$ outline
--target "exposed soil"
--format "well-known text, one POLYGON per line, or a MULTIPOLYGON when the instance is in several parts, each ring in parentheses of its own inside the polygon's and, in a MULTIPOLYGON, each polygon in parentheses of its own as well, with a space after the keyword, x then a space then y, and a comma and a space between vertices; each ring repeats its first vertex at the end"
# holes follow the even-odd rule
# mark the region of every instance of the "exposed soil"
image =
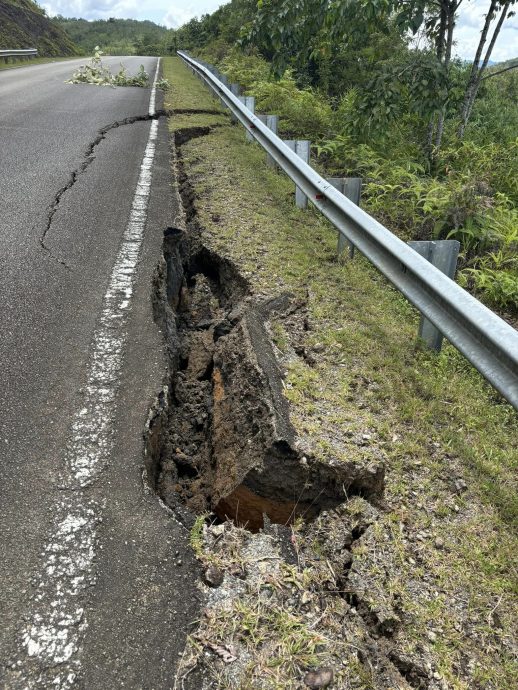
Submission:
POLYGON ((196 513, 213 512, 222 520, 227 518, 254 531, 263 527, 265 514, 272 523, 289 524, 298 514, 312 519, 323 509, 333 508, 352 495, 380 498, 383 490, 383 467, 378 466, 366 468, 340 463, 333 466, 303 455, 297 450, 294 431, 289 421, 288 403, 283 394, 282 374, 277 365, 265 324, 272 313, 278 315, 293 310, 293 298, 288 294, 267 302, 258 302, 249 294, 248 285, 231 264, 200 245, 198 237, 170 227, 164 235, 164 260, 157 272, 155 291, 155 314, 166 335, 170 366, 170 380, 150 421, 148 439, 148 473, 156 490, 167 505, 177 507, 179 502, 196 513))
MULTIPOLYGON (((299 451, 289 416, 288 402, 283 394, 283 375, 277 363, 266 325, 270 318, 289 317, 303 306, 287 293, 270 300, 258 300, 250 292, 249 285, 233 264, 205 247, 196 216, 193 191, 187 179, 181 174, 180 187, 187 218, 187 231, 169 227, 164 234, 163 260, 156 273, 154 296, 155 316, 165 335, 169 356, 169 380, 150 417, 147 435, 147 469, 152 485, 167 505, 182 512, 181 505, 196 513, 214 512, 221 520, 228 518, 254 532, 263 527, 265 515, 272 523, 289 524, 299 515, 311 520, 322 510, 332 509, 354 494, 378 500, 382 497, 384 468, 381 464, 363 467, 350 463, 324 463, 299 451)), ((191 138, 206 135, 211 129, 198 127, 176 133, 177 148, 191 138)))

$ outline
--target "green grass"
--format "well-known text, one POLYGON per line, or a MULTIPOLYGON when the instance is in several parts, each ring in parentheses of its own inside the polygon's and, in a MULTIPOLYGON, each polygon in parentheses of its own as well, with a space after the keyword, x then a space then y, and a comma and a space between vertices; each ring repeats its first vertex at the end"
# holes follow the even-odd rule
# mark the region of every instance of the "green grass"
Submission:
MULTIPOLYGON (((290 292, 306 302, 309 330, 290 329, 280 319, 271 324, 280 362, 286 372, 286 395, 291 403, 291 419, 300 438, 320 457, 362 463, 383 460, 386 465, 386 506, 377 525, 379 547, 357 554, 372 601, 389 599, 402 613, 405 623, 397 638, 399 646, 410 651, 426 645, 442 674, 455 689, 512 687, 516 668, 512 665, 510 640, 516 632, 513 604, 516 593, 517 514, 518 507, 516 487, 518 416, 455 349, 447 344, 438 356, 416 344, 418 313, 360 256, 350 263, 335 260, 336 231, 314 210, 300 211, 293 206, 293 183, 264 165, 265 155, 258 146, 245 143, 242 129, 221 116, 209 135, 188 141, 182 148, 183 163, 196 192, 196 205, 206 244, 236 263, 257 293, 267 296, 290 292), (314 352, 315 366, 311 367, 294 353, 295 346, 314 352), (468 681, 462 669, 462 654, 474 659, 474 669, 468 681), (467 492, 458 494, 453 484, 462 478, 467 492), (439 641, 431 645, 426 635, 432 627, 439 641), (434 545, 437 538, 444 539, 445 548, 434 545), (498 626, 491 616, 498 611, 498 626)), ((164 59, 164 75, 174 85, 168 108, 214 107, 213 99, 178 59, 164 59)), ((215 124, 213 115, 181 116, 181 127, 172 116, 171 129, 215 124)))

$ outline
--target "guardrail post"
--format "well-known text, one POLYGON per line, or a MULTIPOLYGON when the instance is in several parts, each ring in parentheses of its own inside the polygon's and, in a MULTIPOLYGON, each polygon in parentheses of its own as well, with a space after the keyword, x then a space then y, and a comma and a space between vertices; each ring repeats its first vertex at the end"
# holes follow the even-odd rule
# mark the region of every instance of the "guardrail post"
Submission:
MULTIPOLYGON (((309 164, 311 142, 308 140, 284 140, 284 143, 302 159, 305 163, 309 164)), ((297 208, 306 209, 308 204, 308 197, 296 185, 295 192, 295 201, 297 208)))
MULTIPOLYGON (((266 115, 266 125, 276 136, 278 133, 279 115, 266 115)), ((269 168, 277 169, 277 164, 271 155, 267 154, 266 162, 269 168)))
MULTIPOLYGON (((460 248, 460 243, 456 240, 442 240, 438 241, 411 241, 407 244, 448 277, 454 280, 457 265, 457 261, 460 248)), ((442 346, 443 336, 441 332, 428 320, 421 315, 418 333, 419 338, 424 341, 429 348, 434 350, 440 352, 442 346)))
MULTIPOLYGON (((362 178, 345 178, 333 177, 327 179, 328 182, 351 201, 358 206, 360 206, 361 191, 362 185, 362 178)), ((337 250, 338 258, 342 254, 345 248, 348 247, 350 260, 354 257, 354 245, 348 241, 346 237, 339 231, 338 233, 337 250)))
MULTIPOLYGON (((251 112, 253 115, 255 112, 255 96, 239 96, 239 99, 251 112)), ((254 141, 254 138, 250 131, 246 130, 246 137, 247 141, 254 141)))
MULTIPOLYGON (((241 88, 240 84, 236 83, 231 83, 230 85, 230 89, 231 93, 237 97, 239 97, 241 92, 241 88)), ((231 111, 231 122, 235 124, 236 123, 238 122, 238 118, 231 111)))

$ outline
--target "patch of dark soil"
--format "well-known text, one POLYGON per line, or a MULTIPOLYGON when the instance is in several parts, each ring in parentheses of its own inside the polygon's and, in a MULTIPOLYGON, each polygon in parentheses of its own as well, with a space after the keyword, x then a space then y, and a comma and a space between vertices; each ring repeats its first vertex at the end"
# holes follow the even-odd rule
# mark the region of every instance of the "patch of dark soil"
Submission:
POLYGON ((383 488, 382 468, 361 468, 351 463, 324 463, 309 457, 303 457, 296 448, 294 431, 289 420, 288 402, 283 394, 282 378, 265 325, 266 320, 272 311, 292 308, 292 296, 283 295, 274 300, 258 303, 250 296, 248 285, 232 263, 202 246, 195 234, 192 238, 178 229, 169 227, 164 236, 163 262, 157 271, 155 286, 155 318, 164 331, 169 351, 170 379, 150 416, 147 443, 148 474, 156 490, 168 506, 176 506, 179 500, 193 512, 213 512, 221 519, 228 518, 255 531, 263 527, 265 514, 272 523, 289 524, 299 514, 311 519, 323 509, 333 508, 354 494, 379 495, 383 488))

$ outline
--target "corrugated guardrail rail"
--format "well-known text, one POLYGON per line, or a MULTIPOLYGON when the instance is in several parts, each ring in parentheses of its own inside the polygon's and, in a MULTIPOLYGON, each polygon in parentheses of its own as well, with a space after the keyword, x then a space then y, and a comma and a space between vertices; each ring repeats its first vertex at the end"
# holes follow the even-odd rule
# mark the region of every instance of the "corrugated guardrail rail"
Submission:
POLYGON ((0 49, 0 58, 4 58, 6 62, 9 57, 36 57, 38 51, 34 48, 29 48, 27 49, 0 49))
POLYGON ((475 298, 450 279, 368 214, 350 201, 294 153, 253 114, 240 101, 210 70, 184 52, 179 50, 178 55, 193 68, 281 168, 345 237, 430 321, 441 331, 444 335, 518 411, 518 332, 475 298))

